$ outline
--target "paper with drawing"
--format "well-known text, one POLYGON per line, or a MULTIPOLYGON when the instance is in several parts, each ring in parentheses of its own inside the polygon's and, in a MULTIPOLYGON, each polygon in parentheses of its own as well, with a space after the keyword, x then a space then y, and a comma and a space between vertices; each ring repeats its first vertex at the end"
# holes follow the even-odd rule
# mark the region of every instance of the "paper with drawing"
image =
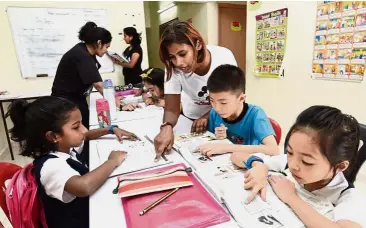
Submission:
MULTIPOLYGON (((267 182, 267 203, 258 196, 249 204, 244 203, 250 192, 244 189, 244 169, 235 166, 230 160, 230 153, 214 156, 207 158, 199 153, 195 153, 198 146, 204 143, 232 143, 227 140, 212 140, 209 132, 202 135, 191 135, 179 136, 176 140, 175 146, 178 147, 182 155, 188 163, 196 169, 198 174, 202 180, 206 183, 206 187, 222 201, 226 206, 240 226, 245 227, 266 227, 277 228, 282 227, 297 228, 304 227, 304 225, 291 209, 278 198, 267 182)), ((297 184, 296 187, 298 195, 321 214, 328 216, 333 209, 333 205, 322 198, 316 197, 307 191, 303 190, 301 186, 297 184)), ((296 182, 292 177, 288 172, 288 176, 291 181, 296 182)))
POLYGON ((155 162, 154 160, 155 156, 155 152, 151 143, 147 141, 144 137, 140 137, 141 141, 134 141, 124 140, 123 143, 120 143, 116 140, 111 141, 109 140, 98 140, 97 145, 97 150, 100 160, 100 164, 108 160, 109 155, 111 151, 116 150, 120 150, 125 151, 128 153, 126 158, 119 167, 118 166, 110 176, 126 173, 156 166, 170 163, 168 159, 168 161, 161 159, 155 162))

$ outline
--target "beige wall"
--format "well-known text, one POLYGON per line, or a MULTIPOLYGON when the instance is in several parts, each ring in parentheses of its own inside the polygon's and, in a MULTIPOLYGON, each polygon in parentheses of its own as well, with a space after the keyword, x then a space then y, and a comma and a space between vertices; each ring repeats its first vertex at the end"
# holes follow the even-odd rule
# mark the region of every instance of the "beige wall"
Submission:
POLYGON ((366 123, 366 109, 363 104, 366 104, 366 82, 357 83, 334 81, 324 81, 311 79, 313 47, 315 30, 316 6, 316 2, 292 2, 262 2, 262 6, 258 11, 247 11, 247 59, 246 66, 247 90, 248 102, 260 105, 267 113, 271 117, 278 121, 282 128, 284 134, 286 134, 298 114, 305 109, 312 105, 321 104, 334 106, 349 114, 353 115, 361 122, 366 123), (285 76, 283 79, 266 79, 256 78, 253 74, 255 59, 255 15, 275 10, 287 7, 289 12, 287 43, 284 62, 285 76))
MULTIPOLYGON (((148 55, 150 67, 153 67, 165 69, 163 65, 160 61, 158 53, 159 39, 159 15, 157 12, 159 9, 159 2, 155 1, 152 1, 148 3, 149 7, 145 9, 149 11, 150 21, 150 28, 146 28, 147 41, 148 47, 149 57, 148 55)), ((144 5, 146 5, 146 2, 144 2, 144 5)))
POLYGON ((208 2, 206 3, 207 13, 207 43, 213 45, 218 45, 218 6, 217 2, 208 2))
MULTIPOLYGON (((108 30, 112 32, 113 39, 110 50, 121 52, 127 47, 118 34, 126 25, 131 26, 123 18, 123 12, 136 13, 141 15, 137 22, 138 30, 143 32, 142 39, 142 46, 145 56, 142 65, 143 69, 148 66, 147 49, 146 42, 144 13, 143 2, 133 1, 135 2, 0 2, 0 17, 1 39, 1 44, 2 52, 0 56, 1 73, 0 76, 0 90, 7 90, 11 92, 30 91, 40 90, 42 91, 51 89, 53 78, 22 79, 18 65, 15 49, 13 44, 11 31, 9 25, 8 17, 6 11, 7 6, 38 7, 58 7, 81 8, 102 8, 108 10, 108 30)), ((116 67, 115 72, 111 73, 102 74, 102 78, 110 78, 117 84, 122 84, 123 82, 121 67, 116 67)), ((5 146, 7 146, 4 132, 3 125, 1 122, 0 129, 0 154, 5 146)), ((74 31, 76 36, 78 31, 74 31)))
MULTIPOLYGON (((192 18, 193 23, 202 35, 207 44, 211 44, 218 45, 218 10, 217 3, 215 2, 194 3, 190 2, 176 2, 176 6, 169 9, 159 14, 156 12, 160 9, 172 3, 172 1, 161 1, 159 2, 148 2, 149 6, 144 9, 149 11, 150 19, 150 28, 147 28, 148 43, 149 57, 149 62, 151 67, 158 67, 163 68, 163 64, 161 63, 158 55, 159 33, 159 25, 165 23, 178 17, 181 20, 187 20, 190 18, 192 18)), ((144 3, 145 7, 148 4, 144 3)))

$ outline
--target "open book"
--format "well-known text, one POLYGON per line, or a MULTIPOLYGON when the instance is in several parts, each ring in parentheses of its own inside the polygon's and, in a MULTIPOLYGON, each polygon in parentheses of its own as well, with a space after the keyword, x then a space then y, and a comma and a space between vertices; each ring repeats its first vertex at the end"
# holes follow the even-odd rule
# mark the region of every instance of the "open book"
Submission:
POLYGON ((129 62, 128 59, 123 56, 123 55, 121 56, 115 52, 108 51, 107 54, 109 57, 122 63, 127 63, 129 62))
MULTIPOLYGON (((267 182, 267 201, 263 201, 258 194, 250 204, 244 203, 252 191, 244 190, 244 172, 247 170, 238 167, 233 164, 230 159, 230 153, 218 155, 207 158, 194 151, 201 143, 232 143, 228 140, 216 140, 208 139, 209 133, 199 136, 185 136, 182 138, 176 138, 175 145, 179 150, 184 159, 195 169, 198 176, 202 181, 207 189, 223 204, 224 204, 232 216, 240 227, 279 228, 279 227, 300 228, 304 227, 304 225, 291 208, 281 201, 274 192, 267 182)), ((321 214, 331 218, 333 209, 333 205, 324 199, 318 198, 303 189, 296 183, 296 189, 299 196, 321 214)), ((288 177, 291 181, 296 182, 291 175, 289 172, 288 177)), ((274 175, 278 175, 276 172, 274 175)))

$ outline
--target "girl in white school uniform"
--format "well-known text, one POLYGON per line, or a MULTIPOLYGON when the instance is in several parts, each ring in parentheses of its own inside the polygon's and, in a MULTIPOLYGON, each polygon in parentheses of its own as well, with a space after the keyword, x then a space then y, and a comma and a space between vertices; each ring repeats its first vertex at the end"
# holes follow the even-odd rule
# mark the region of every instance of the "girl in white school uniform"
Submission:
POLYGON ((232 160, 236 165, 249 168, 245 175, 245 189, 252 189, 252 194, 247 199, 249 203, 259 191, 264 201, 266 197, 266 186, 268 174, 268 170, 277 171, 285 171, 287 178, 282 175, 272 175, 268 180, 277 196, 288 205, 307 227, 326 228, 336 227, 341 228, 356 228, 366 227, 366 217, 363 209, 366 204, 365 197, 358 192, 348 180, 351 174, 355 171, 353 165, 357 161, 360 142, 360 133, 358 121, 351 116, 344 114, 336 108, 325 106, 312 106, 301 113, 297 118, 295 123, 291 128, 285 140, 285 149, 287 154, 267 158, 263 160, 254 156, 247 156, 237 153, 232 155, 232 160), (295 186, 334 205, 331 219, 319 213, 298 196, 295 186))
POLYGON ((92 139, 110 133, 115 133, 120 140, 123 136, 137 138, 133 134, 113 126, 107 129, 103 129, 93 130, 89 132, 82 124, 82 115, 76 104, 66 99, 51 96, 40 98, 31 103, 21 100, 15 101, 10 107, 8 112, 15 126, 11 130, 12 139, 20 143, 21 147, 21 155, 34 158, 34 173, 38 188, 37 191, 43 203, 47 224, 49 228, 72 228, 89 227, 89 195, 93 194, 106 180, 115 168, 119 166, 126 156, 126 152, 118 151, 110 152, 109 159, 96 169, 90 172, 86 164, 78 159, 78 155, 71 152, 71 148, 80 146, 84 139, 92 139))

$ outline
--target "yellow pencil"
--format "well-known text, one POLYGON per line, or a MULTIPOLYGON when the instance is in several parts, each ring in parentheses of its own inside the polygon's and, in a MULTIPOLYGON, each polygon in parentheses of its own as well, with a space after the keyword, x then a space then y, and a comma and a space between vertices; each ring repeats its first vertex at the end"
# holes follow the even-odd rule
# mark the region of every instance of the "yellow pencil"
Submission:
POLYGON ((179 186, 178 188, 176 188, 162 197, 140 212, 139 213, 140 217, 141 216, 145 214, 150 210, 156 206, 169 197, 179 190, 179 186))

